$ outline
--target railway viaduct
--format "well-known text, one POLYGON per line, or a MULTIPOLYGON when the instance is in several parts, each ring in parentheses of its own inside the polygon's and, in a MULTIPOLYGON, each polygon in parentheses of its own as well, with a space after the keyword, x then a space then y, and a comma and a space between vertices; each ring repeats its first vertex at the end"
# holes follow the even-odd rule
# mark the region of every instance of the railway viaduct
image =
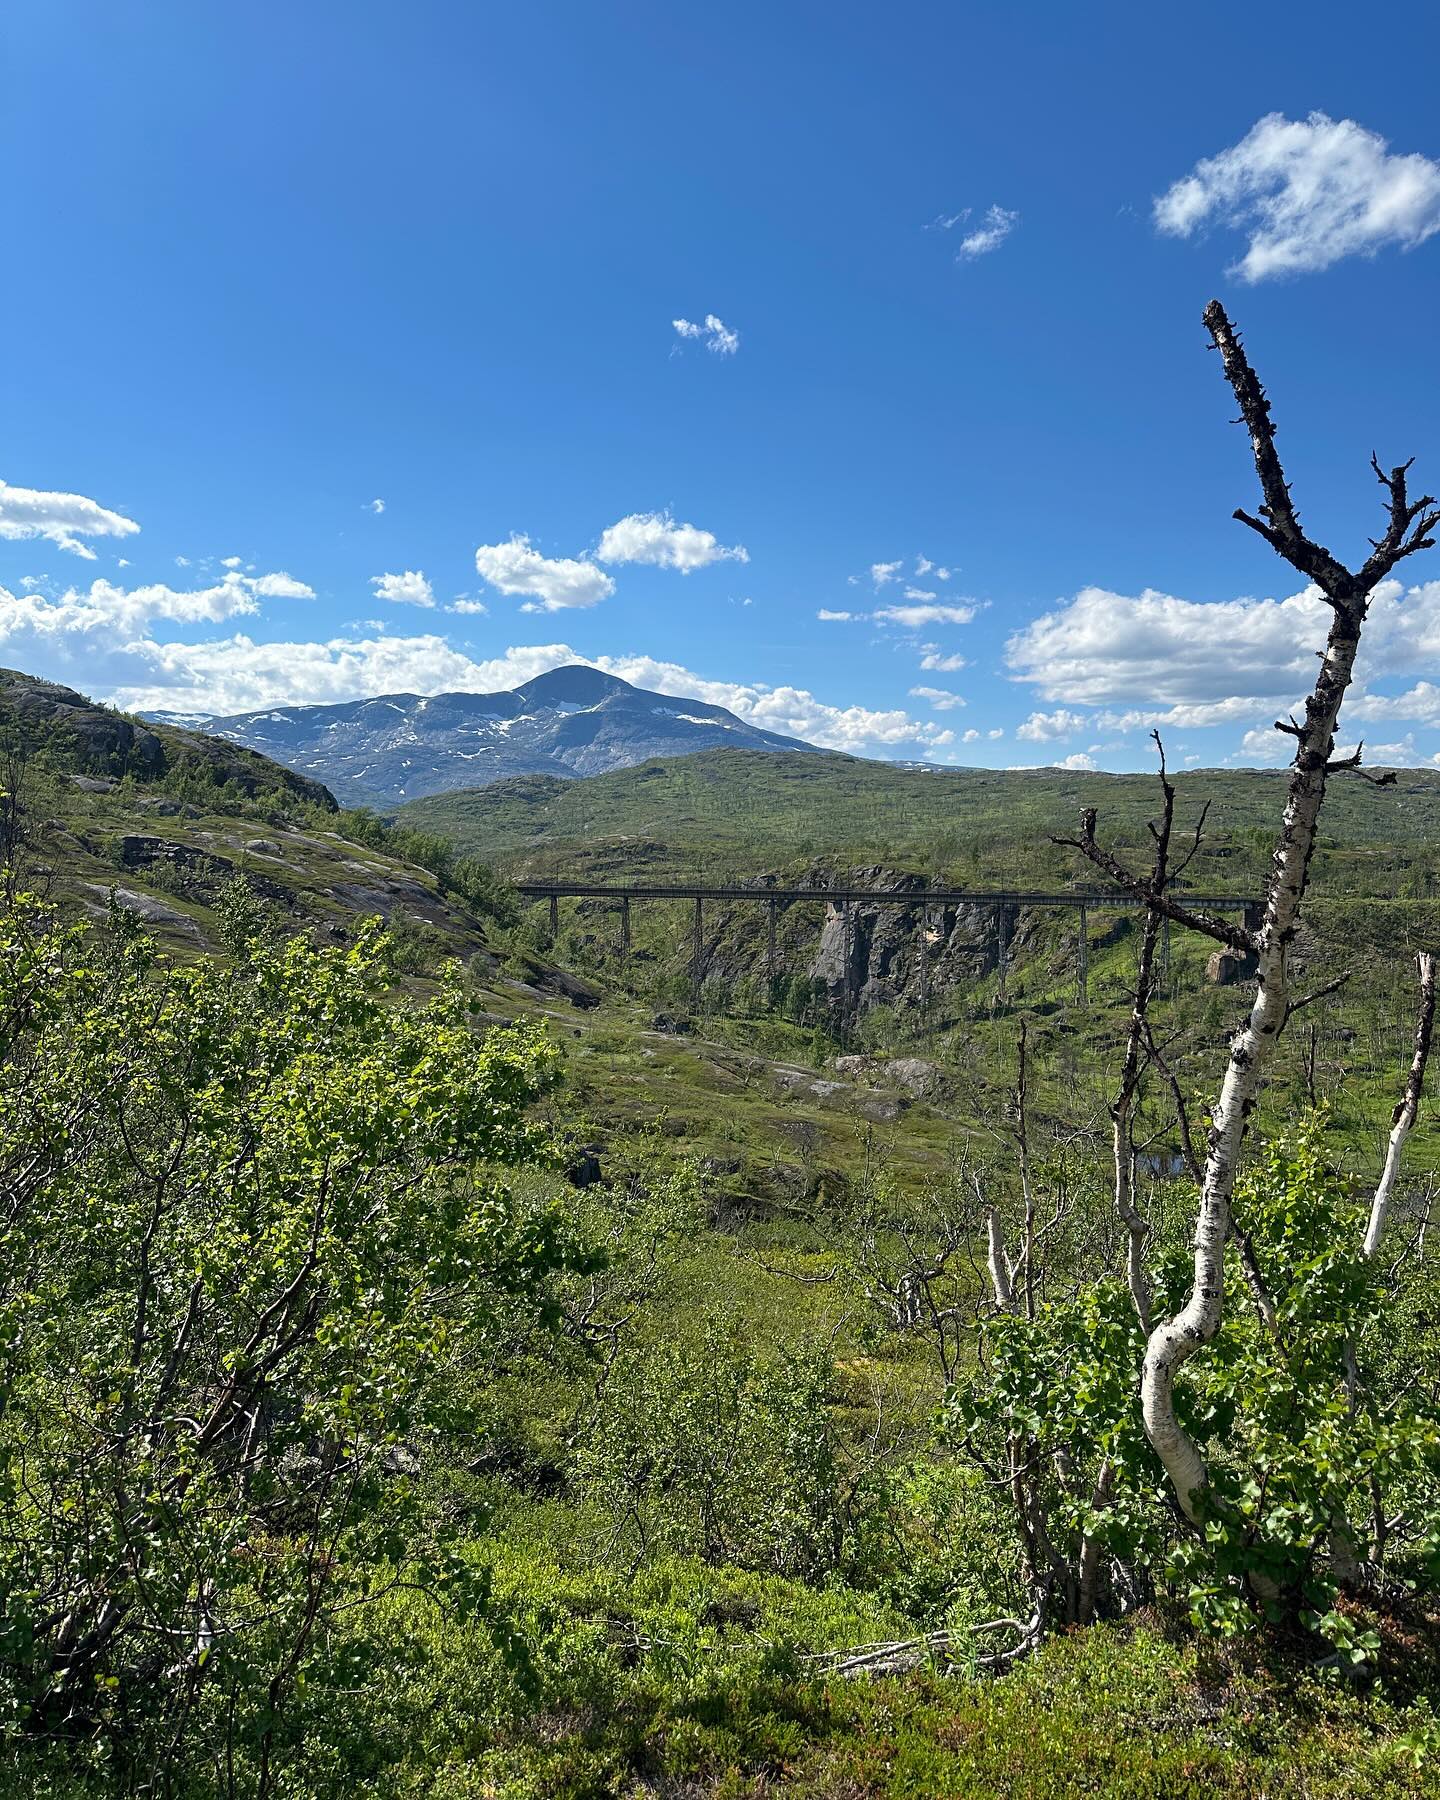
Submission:
MULTIPOLYGON (((995 913, 1002 991, 1008 958, 1007 922, 1020 907, 1063 909, 1078 913, 1076 981, 1081 1004, 1088 996, 1088 924, 1091 911, 1132 909, 1145 903, 1118 890, 968 890, 933 886, 886 890, 840 886, 773 888, 727 884, 623 884, 557 880, 515 883, 516 892, 527 899, 548 901, 552 931, 558 929, 558 905, 562 898, 607 900, 619 912, 621 952, 630 948, 630 908, 635 902, 679 902, 693 907, 692 985, 697 996, 704 978, 704 909, 706 902, 757 905, 767 911, 767 977, 778 975, 777 924, 779 909, 800 902, 823 902, 845 918, 847 947, 853 940, 853 920, 857 908, 889 907, 920 914, 919 982, 922 1002, 928 998, 927 930, 932 910, 961 905, 987 907, 995 913)), ((1240 911, 1248 930, 1259 926, 1264 902, 1249 896, 1186 893, 1176 895, 1189 905, 1212 912, 1240 911)))

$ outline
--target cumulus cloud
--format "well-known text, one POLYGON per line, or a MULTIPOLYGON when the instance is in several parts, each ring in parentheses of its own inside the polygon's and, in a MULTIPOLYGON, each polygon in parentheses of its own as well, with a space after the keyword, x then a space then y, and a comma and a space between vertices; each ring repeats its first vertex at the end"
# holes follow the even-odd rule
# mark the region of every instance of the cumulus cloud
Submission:
POLYGON ((1016 728, 1016 736, 1022 740, 1042 742, 1066 738, 1090 726, 1090 715, 1084 715, 1062 708, 1051 713, 1033 712, 1016 728))
POLYGON ((1133 597, 1087 586, 1070 600, 1011 635, 1005 659, 1018 680, 1036 685, 1045 699, 1096 704, 1179 704, 1224 699, 1241 693, 1260 698, 1299 691, 1313 667, 1315 649, 1323 643, 1332 612, 1315 588, 1284 599, 1240 599, 1223 602, 1194 602, 1148 589, 1133 597))
POLYGON ((824 622, 849 622, 855 619, 857 615, 847 610, 836 610, 821 608, 816 613, 817 619, 824 622))
POLYGON ((407 570, 401 573, 386 573, 369 578, 377 598, 388 602, 410 604, 425 608, 433 608, 436 604, 432 586, 421 570, 407 570))
POLYGON ((310 599, 315 597, 314 589, 283 571, 267 574, 253 578, 241 577, 242 581, 258 596, 270 598, 295 598, 310 599))
POLYGON ((1160 231, 1187 238, 1206 225, 1219 224, 1249 233, 1247 250, 1230 272, 1247 281, 1323 269, 1352 254, 1371 255, 1391 244, 1409 250, 1440 230, 1440 163, 1418 154, 1391 154, 1385 139, 1352 120, 1333 120, 1322 112, 1312 112, 1305 121, 1291 121, 1278 112, 1263 117, 1239 143, 1202 162, 1155 201, 1154 220, 1160 231))
POLYGON ((763 728, 804 739, 822 747, 863 754, 900 745, 916 745, 929 750, 953 742, 953 733, 936 725, 911 718, 903 709, 871 709, 859 706, 836 706, 822 702, 807 690, 786 686, 773 687, 762 683, 736 683, 706 679, 678 665, 645 656, 579 658, 631 682, 664 692, 720 704, 763 728))
POLYGON ((370 511, 375 515, 383 514, 386 509, 386 502, 381 498, 378 497, 365 504, 365 509, 370 511))
MULTIPOLYGON (((1324 643, 1332 614, 1316 588, 1285 597, 1196 603, 1148 590, 1128 597, 1090 587, 1011 636, 1004 654, 1015 680, 1034 685, 1045 699, 1064 703, 1054 712, 1032 712, 1017 733, 1036 742, 1086 731, 1183 730, 1246 726, 1235 761, 1287 762, 1287 741, 1273 731, 1272 721, 1297 709, 1313 681, 1316 655, 1324 643)), ((1440 726, 1440 671, 1440 581, 1408 588, 1392 578, 1376 587, 1344 716, 1347 727, 1389 720, 1440 726)))
POLYGON ((97 633, 116 639, 145 628, 154 618, 189 623, 217 623, 237 615, 258 613, 253 583, 229 572, 222 582, 200 590, 176 590, 161 582, 127 590, 105 579, 95 580, 87 590, 69 589, 54 599, 31 591, 17 595, 0 587, 0 645, 25 637, 40 639, 78 639, 97 633))
POLYGON ((936 646, 926 646, 920 662, 921 669, 926 672, 949 673, 957 672, 967 666, 967 659, 959 654, 942 654, 936 646))
POLYGON ((593 606, 614 592, 614 581, 591 561, 575 559, 549 559, 533 548, 527 535, 515 534, 504 543, 478 546, 475 556, 478 573, 502 594, 528 596, 523 611, 544 612, 593 606))
POLYGON ((0 538, 12 540, 45 539, 62 549, 92 561, 97 553, 81 540, 87 537, 126 537, 139 533, 138 523, 82 495, 25 488, 0 481, 0 538))
POLYGON ((922 589, 912 585, 907 585, 903 591, 906 599, 916 601, 930 601, 936 599, 937 595, 935 591, 922 589))
POLYGON ((597 561, 609 564, 640 563, 679 570, 683 575, 721 560, 750 561, 744 546, 722 547, 713 533, 687 523, 677 524, 668 512, 630 514, 605 530, 596 553, 597 561))
POLYGON ((993 252, 1004 242, 1019 222, 1020 213, 992 204, 986 211, 978 228, 965 236, 959 245, 957 259, 971 260, 993 252))
POLYGON ((447 606, 446 610, 451 613, 461 615, 484 615, 488 613, 488 607, 481 601, 463 596, 457 596, 455 600, 447 606))
POLYGON ((1085 752, 1074 752, 1052 766, 1063 770, 1086 771, 1096 771, 1097 765, 1092 755, 1085 752))
MULTIPOLYGON (((1274 705, 1288 704, 1309 689, 1332 614, 1318 589, 1309 587, 1287 597, 1195 602, 1149 590, 1130 597, 1091 587, 1014 633, 1006 645, 1005 660, 1018 681, 1033 684, 1047 701, 1136 708, 1131 724, 1201 725, 1226 722, 1274 705)), ((1408 589, 1390 579, 1375 589, 1357 667, 1357 692, 1347 703, 1347 716, 1355 716, 1372 683, 1391 675, 1412 676, 1427 667, 1440 668, 1440 581, 1408 589)))
POLYGON ((937 711, 946 711, 965 706, 966 702, 963 697, 948 690, 927 686, 914 686, 909 691, 910 697, 924 699, 937 711))
POLYGON ((695 322, 682 318, 672 320, 673 329, 682 340, 703 340, 707 349, 719 355, 734 355, 739 346, 739 333, 726 326, 715 313, 708 313, 702 322, 695 322))
POLYGON ((894 625, 916 630, 932 624, 968 624, 974 619, 977 609, 973 604, 961 605, 933 604, 905 604, 878 608, 873 615, 875 620, 884 625, 894 625))
POLYGON ((870 567, 871 580, 877 590, 898 578, 898 574, 903 565, 902 559, 889 562, 875 562, 870 567))

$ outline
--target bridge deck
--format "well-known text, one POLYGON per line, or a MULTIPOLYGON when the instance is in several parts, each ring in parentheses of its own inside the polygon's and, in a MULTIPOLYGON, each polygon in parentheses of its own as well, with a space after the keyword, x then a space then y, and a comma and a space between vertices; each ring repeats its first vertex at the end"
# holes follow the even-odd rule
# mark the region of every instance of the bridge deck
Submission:
MULTIPOLYGON (((588 898, 627 901, 653 899, 719 900, 784 903, 825 901, 834 904, 856 903, 914 908, 926 905, 972 905, 1086 908, 1127 907, 1142 904, 1132 896, 1115 889, 1050 892, 1022 890, 973 890, 936 887, 898 890, 839 887, 772 888, 718 884, 613 884, 584 881, 515 882, 516 892, 530 898, 588 898)), ((1242 910, 1263 904, 1256 896, 1210 895, 1178 890, 1172 896, 1187 905, 1212 910, 1242 910)))

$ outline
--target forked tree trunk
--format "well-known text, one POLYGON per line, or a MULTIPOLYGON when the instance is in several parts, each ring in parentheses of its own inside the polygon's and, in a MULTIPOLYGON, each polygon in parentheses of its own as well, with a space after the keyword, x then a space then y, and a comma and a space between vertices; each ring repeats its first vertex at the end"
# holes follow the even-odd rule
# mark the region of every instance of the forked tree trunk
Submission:
POLYGON ((1273 1051, 1291 1009, 1289 964, 1329 775, 1338 768, 1358 768, 1360 751, 1338 763, 1332 760, 1338 716, 1352 676, 1370 593, 1401 559, 1434 543, 1430 533, 1440 521, 1430 495, 1411 503, 1407 493, 1407 463, 1386 474, 1372 457, 1372 467, 1388 495, 1389 526, 1362 568, 1354 573, 1302 531, 1275 447, 1269 404, 1221 304, 1212 300, 1203 318, 1246 423, 1263 495, 1259 518, 1237 509, 1236 514, 1319 589, 1334 615, 1314 689, 1304 704, 1304 722, 1276 722, 1297 743, 1262 922, 1254 933, 1237 929, 1152 890, 1094 842, 1094 812, 1087 812, 1078 846, 1098 866, 1169 917, 1257 957, 1257 990, 1248 1020, 1233 1040, 1220 1095, 1212 1113, 1194 1242, 1194 1283, 1183 1309, 1151 1330, 1141 1376, 1144 1426, 1188 1519, 1199 1524, 1207 1510, 1209 1474, 1202 1452, 1178 1421, 1174 1387, 1181 1368, 1218 1332, 1224 1308, 1225 1248, 1231 1229, 1230 1203, 1242 1145, 1273 1051))
POLYGON ((1230 1204, 1242 1142, 1264 1081, 1265 1070, 1288 1015, 1290 992, 1288 961, 1307 881, 1341 703, 1351 681, 1363 610, 1336 609, 1315 692, 1307 702, 1263 921, 1256 936, 1257 990, 1248 1021, 1233 1041, 1219 1099, 1213 1109, 1195 1237, 1193 1287, 1182 1312, 1154 1327, 1148 1342, 1142 1378, 1142 1406, 1146 1432, 1171 1481, 1182 1509, 1193 1522, 1201 1518, 1209 1476, 1203 1456, 1177 1419, 1173 1388, 1179 1368, 1218 1332, 1223 1312, 1225 1246, 1230 1233, 1230 1204))

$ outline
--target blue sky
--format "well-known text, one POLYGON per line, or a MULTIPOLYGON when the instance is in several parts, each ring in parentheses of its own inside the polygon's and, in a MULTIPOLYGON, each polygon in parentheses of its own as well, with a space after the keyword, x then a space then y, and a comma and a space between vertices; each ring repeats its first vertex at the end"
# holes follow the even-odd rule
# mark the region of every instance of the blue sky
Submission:
MULTIPOLYGON (((1256 499, 1244 441, 1199 320, 1212 293, 1228 304, 1271 391, 1303 519, 1341 554, 1357 555, 1380 515, 1369 450, 1440 480, 1433 332, 1440 292, 1440 15, 1408 18, 1403 54, 1344 5, 1257 9, 1223 37, 1209 16, 1154 5, 734 4, 722 10, 644 3, 312 0, 197 7, 192 0, 9 0, 3 33, 7 350, 0 469, 0 660, 145 709, 223 711, 388 691, 508 686, 574 655, 840 748, 957 763, 1146 766, 1151 722, 1191 764, 1285 759, 1269 721, 1307 685, 1324 609, 1230 511, 1256 499)), ((1350 720, 1384 760, 1440 761, 1440 560, 1379 597, 1350 720)))

